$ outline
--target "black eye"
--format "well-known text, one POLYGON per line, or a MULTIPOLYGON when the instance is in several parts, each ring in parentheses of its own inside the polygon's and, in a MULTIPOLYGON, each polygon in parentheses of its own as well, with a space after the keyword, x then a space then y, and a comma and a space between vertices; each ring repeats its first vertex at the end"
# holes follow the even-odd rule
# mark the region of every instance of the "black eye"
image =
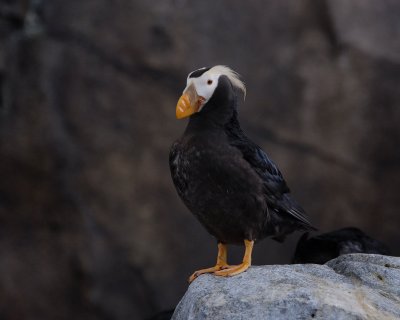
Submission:
POLYGON ((207 83, 209 85, 210 85, 214 82, 212 80, 208 80, 207 83))

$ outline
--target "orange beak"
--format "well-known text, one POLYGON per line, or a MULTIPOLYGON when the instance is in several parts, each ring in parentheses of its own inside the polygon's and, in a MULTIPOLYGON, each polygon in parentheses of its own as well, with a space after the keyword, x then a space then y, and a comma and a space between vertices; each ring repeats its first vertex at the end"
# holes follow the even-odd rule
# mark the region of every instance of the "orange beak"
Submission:
POLYGON ((186 88, 181 97, 180 97, 176 106, 176 118, 178 119, 182 119, 187 117, 199 111, 199 110, 205 101, 205 99, 197 94, 196 90, 193 84, 192 84, 187 88, 186 88))

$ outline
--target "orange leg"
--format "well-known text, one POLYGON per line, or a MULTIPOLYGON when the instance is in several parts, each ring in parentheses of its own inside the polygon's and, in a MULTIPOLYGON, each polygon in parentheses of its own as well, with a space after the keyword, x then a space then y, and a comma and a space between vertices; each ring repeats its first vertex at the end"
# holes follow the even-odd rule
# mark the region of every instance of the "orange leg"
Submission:
POLYGON ((211 273, 227 268, 229 268, 229 265, 227 263, 227 248, 226 244, 218 243, 218 253, 216 265, 213 267, 199 270, 194 272, 189 278, 189 283, 190 283, 200 275, 206 273, 211 273))
POLYGON ((243 261, 240 265, 234 266, 232 266, 223 270, 218 270, 214 272, 215 275, 220 276, 233 276, 241 273, 245 271, 250 267, 251 263, 252 249, 253 249, 254 241, 244 240, 245 246, 245 252, 244 256, 243 261))

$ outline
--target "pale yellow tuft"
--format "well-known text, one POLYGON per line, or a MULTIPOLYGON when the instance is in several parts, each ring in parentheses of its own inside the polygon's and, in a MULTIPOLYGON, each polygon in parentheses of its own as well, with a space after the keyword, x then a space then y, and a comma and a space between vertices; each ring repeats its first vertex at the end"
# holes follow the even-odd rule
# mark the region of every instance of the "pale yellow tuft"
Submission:
POLYGON ((218 73, 218 74, 227 76, 228 78, 231 82, 233 86, 237 88, 243 92, 244 98, 246 97, 246 88, 244 82, 240 80, 240 76, 237 72, 226 66, 222 65, 218 65, 213 67, 208 71, 211 73, 218 73))

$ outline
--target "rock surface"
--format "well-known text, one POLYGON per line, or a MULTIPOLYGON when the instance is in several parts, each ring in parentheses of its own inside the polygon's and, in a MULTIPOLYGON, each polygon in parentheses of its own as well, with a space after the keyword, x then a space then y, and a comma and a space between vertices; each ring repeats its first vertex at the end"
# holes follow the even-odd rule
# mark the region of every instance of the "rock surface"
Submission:
POLYGON ((195 282, 191 284, 187 292, 177 307, 172 319, 176 320, 199 319, 212 319, 217 320, 230 319, 330 319, 334 320, 343 319, 400 319, 400 258, 387 256, 360 254, 342 255, 324 265, 281 265, 252 267, 247 272, 231 278, 223 278, 210 275, 200 276, 195 282))

